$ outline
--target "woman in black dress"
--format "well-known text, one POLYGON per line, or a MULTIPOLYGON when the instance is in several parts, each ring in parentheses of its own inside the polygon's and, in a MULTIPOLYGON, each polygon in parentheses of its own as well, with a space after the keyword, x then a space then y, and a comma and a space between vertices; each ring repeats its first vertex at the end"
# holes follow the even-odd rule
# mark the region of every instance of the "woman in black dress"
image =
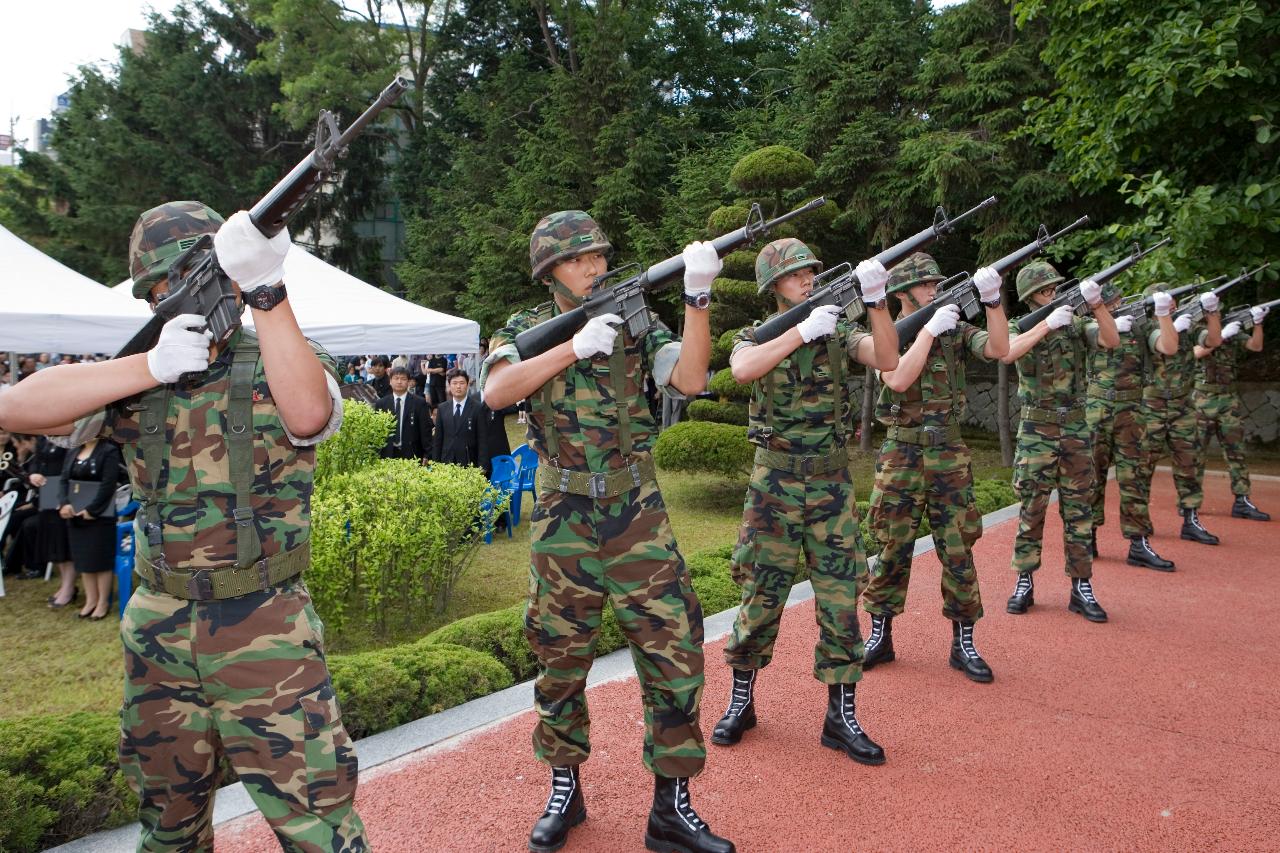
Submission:
POLYGON ((78 614, 80 618, 102 619, 109 613, 116 546, 116 522, 113 502, 121 471, 122 459, 118 447, 109 441, 101 441, 95 438, 68 454, 64 463, 59 515, 68 522, 68 543, 75 571, 83 575, 86 603, 78 614), (69 502, 68 495, 73 482, 82 486, 87 483, 97 484, 86 506, 78 510, 69 502))
MULTIPOLYGON (((38 558, 38 567, 43 568, 49 561, 56 565, 61 581, 59 591, 48 599, 49 608, 57 609, 67 606, 77 597, 74 569, 70 559, 67 537, 67 522, 61 518, 56 505, 38 512, 35 528, 35 552, 38 558)), ((57 446, 44 436, 37 438, 36 452, 31 462, 29 480, 35 488, 43 487, 51 477, 60 477, 67 454, 66 449, 57 446)))

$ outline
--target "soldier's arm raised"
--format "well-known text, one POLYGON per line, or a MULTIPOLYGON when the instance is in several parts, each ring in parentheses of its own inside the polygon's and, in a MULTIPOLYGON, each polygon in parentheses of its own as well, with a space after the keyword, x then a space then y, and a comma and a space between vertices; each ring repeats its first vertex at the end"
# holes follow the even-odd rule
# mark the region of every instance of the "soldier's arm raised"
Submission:
POLYGON ((776 366, 804 343, 802 336, 797 327, 792 327, 781 335, 763 344, 743 346, 733 353, 730 360, 730 369, 736 383, 747 385, 762 377, 776 366))
POLYGON ((1166 356, 1171 356, 1177 354, 1179 339, 1179 335, 1173 324, 1173 318, 1171 314, 1158 317, 1159 333, 1155 347, 1158 352, 1166 356))
POLYGON ((871 331, 871 335, 858 343, 857 360, 865 365, 881 371, 891 371, 898 367, 898 338, 896 328, 886 308, 875 308, 869 307, 867 311, 871 331))
POLYGON ((46 369, 26 378, 0 396, 0 427, 13 432, 33 434, 62 435, 71 433, 75 421, 121 399, 133 396, 158 385, 148 366, 147 354, 141 353, 123 358, 103 362, 62 365, 46 369))
POLYGON ((986 316, 986 326, 988 337, 983 349, 983 357, 993 361, 1003 359, 1010 351, 1010 341, 1008 323, 1002 304, 997 304, 993 307, 987 306, 985 310, 986 316))
POLYGON ((1032 350, 1050 331, 1046 321, 1042 320, 1030 329, 1015 336, 1010 340, 1008 352, 1001 360, 1004 364, 1012 364, 1032 350))
POLYGON ((290 434, 303 438, 319 434, 329 423, 335 403, 330 391, 326 370, 300 329, 287 298, 269 311, 253 310, 254 322, 260 345, 264 374, 282 421, 290 434))
POLYGON ((1248 351, 1255 352, 1260 352, 1264 349, 1263 328, 1263 323, 1255 323, 1251 334, 1245 343, 1245 347, 1248 351))
POLYGON ((482 397, 491 410, 505 408, 531 396, 547 382, 570 366, 577 358, 571 340, 558 345, 535 357, 517 362, 503 360, 495 361, 489 366, 482 388, 482 397))
POLYGON ((927 360, 934 338, 926 329, 922 329, 909 349, 898 361, 896 368, 881 372, 881 378, 885 385, 895 392, 903 392, 912 386, 920 375, 927 360))

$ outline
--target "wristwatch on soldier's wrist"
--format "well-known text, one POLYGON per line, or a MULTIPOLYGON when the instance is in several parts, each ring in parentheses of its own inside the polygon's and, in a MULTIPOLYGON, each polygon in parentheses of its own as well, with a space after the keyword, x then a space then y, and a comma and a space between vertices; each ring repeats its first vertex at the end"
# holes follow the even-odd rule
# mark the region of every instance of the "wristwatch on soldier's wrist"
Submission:
POLYGON ((865 308, 883 310, 887 309, 887 297, 880 297, 882 298, 875 302, 864 302, 865 308))
POLYGON ((1001 307, 1001 299, 998 295, 995 299, 989 302, 983 301, 982 303, 986 308, 991 309, 996 309, 1001 307))
POLYGON ((270 311, 287 297, 286 287, 282 282, 276 285, 259 287, 244 295, 245 302, 254 309, 262 311, 270 311))
POLYGON ((701 292, 695 295, 691 295, 687 292, 683 294, 683 300, 686 305, 699 310, 707 310, 710 303, 710 292, 701 292))

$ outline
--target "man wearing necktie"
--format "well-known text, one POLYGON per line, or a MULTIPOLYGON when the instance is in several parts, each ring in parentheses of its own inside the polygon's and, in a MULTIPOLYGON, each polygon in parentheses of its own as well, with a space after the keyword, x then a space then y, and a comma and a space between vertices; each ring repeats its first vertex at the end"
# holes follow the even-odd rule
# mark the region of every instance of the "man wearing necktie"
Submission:
POLYGON ((454 369, 447 374, 447 386, 449 397, 440 407, 439 420, 434 436, 432 459, 441 462, 475 466, 479 464, 479 401, 469 396, 469 376, 465 371, 454 369))
POLYGON ((424 460, 428 458, 432 443, 433 424, 430 405, 424 399, 408 393, 409 375, 405 367, 392 368, 389 378, 391 393, 379 399, 374 406, 375 410, 392 412, 395 417, 395 426, 385 445, 380 452, 383 458, 414 458, 424 460))

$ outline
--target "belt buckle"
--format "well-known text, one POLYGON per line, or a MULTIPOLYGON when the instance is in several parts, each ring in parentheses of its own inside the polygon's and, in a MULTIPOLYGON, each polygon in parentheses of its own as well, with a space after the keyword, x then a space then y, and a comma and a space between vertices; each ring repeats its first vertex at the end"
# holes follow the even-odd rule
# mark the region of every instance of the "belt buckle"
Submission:
POLYGON ((599 472, 590 475, 588 481, 588 488, 589 496, 595 499, 599 499, 605 497, 607 486, 605 473, 599 472))
POLYGON ((213 598, 213 588, 208 569, 199 569, 191 572, 188 577, 186 584, 187 593, 194 600, 209 600, 213 598))
POLYGON ((570 478, 571 472, 566 468, 562 468, 561 473, 560 482, 558 490, 561 492, 566 493, 570 491, 570 478))
POLYGON ((816 457, 812 456, 801 456, 799 459, 799 473, 806 476, 815 473, 816 465, 816 457))
POLYGON ((930 438, 926 445, 932 447, 943 443, 942 427, 933 426, 924 426, 921 430, 930 438))
POLYGON ((631 474, 634 486, 636 489, 642 485, 642 480, 640 472, 640 467, 638 462, 632 462, 627 467, 627 468, 631 474))

